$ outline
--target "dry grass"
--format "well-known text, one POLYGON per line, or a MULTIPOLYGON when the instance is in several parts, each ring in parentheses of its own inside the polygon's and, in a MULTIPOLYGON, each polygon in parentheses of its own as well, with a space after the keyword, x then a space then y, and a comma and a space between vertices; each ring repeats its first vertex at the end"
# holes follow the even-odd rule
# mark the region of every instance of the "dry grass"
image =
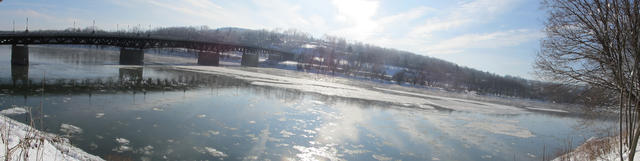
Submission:
POLYGON ((596 138, 587 140, 585 143, 579 146, 575 149, 572 149, 573 144, 571 139, 567 139, 566 146, 557 152, 557 156, 556 161, 566 161, 599 160, 606 160, 610 158, 606 158, 608 154, 615 153, 619 148, 615 146, 619 146, 618 139, 619 136, 607 136, 609 137, 596 138))

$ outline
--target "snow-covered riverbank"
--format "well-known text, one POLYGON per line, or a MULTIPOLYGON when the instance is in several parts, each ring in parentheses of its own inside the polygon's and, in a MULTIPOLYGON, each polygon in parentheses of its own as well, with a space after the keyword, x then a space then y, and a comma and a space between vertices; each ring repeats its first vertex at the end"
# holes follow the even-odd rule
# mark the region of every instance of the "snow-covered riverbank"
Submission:
POLYGON ((27 125, 11 119, 3 115, 0 115, 0 129, 2 141, 0 143, 0 160, 6 160, 8 155, 10 160, 27 160, 32 161, 39 160, 52 160, 83 161, 99 161, 104 160, 99 157, 89 154, 80 149, 75 147, 69 143, 68 139, 60 137, 56 135, 39 131, 27 125), (7 149, 11 152, 7 155, 7 149))
MULTIPOLYGON (((619 136, 611 136, 613 137, 596 138, 592 138, 588 140, 583 144, 579 146, 571 151, 565 154, 561 155, 551 161, 620 161, 619 148, 619 136)), ((636 150, 635 154, 634 161, 640 161, 640 151, 636 150)), ((629 152, 625 152, 623 155, 624 160, 627 160, 629 152)), ((626 147, 624 151, 629 151, 626 147)))

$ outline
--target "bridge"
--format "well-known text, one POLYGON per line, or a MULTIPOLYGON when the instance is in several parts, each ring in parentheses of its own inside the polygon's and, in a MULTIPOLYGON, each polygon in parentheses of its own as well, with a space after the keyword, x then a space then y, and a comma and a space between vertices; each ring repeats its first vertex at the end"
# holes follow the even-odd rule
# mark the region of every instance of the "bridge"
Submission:
POLYGON ((18 33, 6 32, 0 32, 0 45, 12 45, 12 52, 11 59, 12 65, 29 65, 28 45, 33 44, 49 44, 72 45, 85 45, 108 46, 120 47, 120 64, 125 65, 143 65, 144 53, 144 49, 159 48, 179 48, 195 50, 198 52, 198 64, 215 66, 219 65, 220 52, 237 51, 242 52, 242 65, 256 67, 258 63, 259 54, 277 55, 277 57, 291 57, 293 53, 263 47, 243 44, 237 44, 226 42, 211 40, 198 40, 180 39, 147 35, 143 35, 127 33, 114 33, 104 32, 98 33, 76 32, 22 32, 18 33))

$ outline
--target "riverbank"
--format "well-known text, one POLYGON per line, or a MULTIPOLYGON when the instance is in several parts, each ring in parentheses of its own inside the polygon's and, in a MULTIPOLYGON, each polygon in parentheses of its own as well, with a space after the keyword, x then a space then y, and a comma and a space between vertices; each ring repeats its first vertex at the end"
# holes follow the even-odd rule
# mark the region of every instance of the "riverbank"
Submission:
MULTIPOLYGON (((592 138, 586 141, 585 143, 570 151, 568 151, 554 159, 551 161, 572 161, 576 160, 587 161, 620 161, 619 148, 619 136, 609 136, 611 137, 596 138, 592 138)), ((634 161, 640 161, 640 151, 636 150, 635 155, 634 161)), ((629 154, 625 152, 622 158, 627 158, 629 154)))
POLYGON ((0 115, 0 129, 2 142, 0 142, 0 160, 7 160, 7 156, 9 156, 8 160, 56 160, 79 161, 103 161, 100 157, 92 155, 70 144, 68 139, 52 134, 40 131, 37 130, 27 125, 14 120, 3 115, 0 115), (9 153, 6 152, 9 148, 9 153))

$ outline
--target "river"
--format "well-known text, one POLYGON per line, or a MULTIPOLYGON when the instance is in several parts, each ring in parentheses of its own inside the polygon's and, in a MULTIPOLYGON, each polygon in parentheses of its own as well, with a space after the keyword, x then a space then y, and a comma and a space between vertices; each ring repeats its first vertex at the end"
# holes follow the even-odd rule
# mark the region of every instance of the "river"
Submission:
POLYGON ((604 118, 588 118, 560 112, 537 112, 469 100, 451 99, 441 96, 420 96, 414 93, 392 90, 386 85, 347 79, 280 69, 245 68, 236 66, 202 68, 195 65, 195 58, 145 55, 145 66, 119 66, 117 50, 37 47, 31 47, 29 67, 10 66, 10 46, 1 46, 0 53, 0 110, 16 107, 32 107, 32 115, 23 114, 9 115, 13 119, 23 122, 35 122, 38 129, 70 138, 72 144, 90 153, 106 159, 127 160, 398 160, 541 160, 544 153, 546 158, 554 156, 558 151, 581 144, 585 139, 604 135, 601 129, 610 129, 616 121, 604 118), (440 108, 421 108, 410 103, 424 101, 437 102, 440 108), (470 103, 482 105, 483 109, 472 107, 470 103), (321 80, 314 84, 312 80, 321 80))

